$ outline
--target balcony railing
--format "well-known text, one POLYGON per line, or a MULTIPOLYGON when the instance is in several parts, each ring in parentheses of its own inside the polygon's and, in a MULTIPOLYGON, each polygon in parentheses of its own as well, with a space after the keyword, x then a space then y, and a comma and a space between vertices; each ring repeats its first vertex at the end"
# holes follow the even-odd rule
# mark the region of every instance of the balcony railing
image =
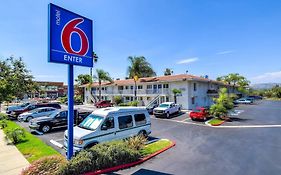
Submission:
MULTIPOLYGON (((137 94, 143 94, 141 95, 152 94, 158 94, 169 95, 171 92, 171 90, 169 89, 162 88, 164 89, 139 89, 137 90, 137 94)), ((134 89, 125 89, 123 90, 101 90, 101 94, 112 94, 129 95, 134 95, 134 89)), ((94 90, 93 89, 92 94, 97 95, 99 94, 99 91, 98 90, 94 90)))

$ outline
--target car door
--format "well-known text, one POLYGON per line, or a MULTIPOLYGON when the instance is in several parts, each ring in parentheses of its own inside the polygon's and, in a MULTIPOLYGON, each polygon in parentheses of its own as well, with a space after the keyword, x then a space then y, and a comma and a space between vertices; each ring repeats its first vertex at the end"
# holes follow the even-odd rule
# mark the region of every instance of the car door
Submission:
POLYGON ((101 142, 109 141, 119 139, 116 136, 117 132, 116 134, 116 122, 113 116, 109 116, 111 117, 107 117, 102 124, 100 130, 100 132, 98 140, 101 142))
POLYGON ((61 111, 55 118, 53 125, 57 127, 66 126, 67 124, 67 111, 61 111))
POLYGON ((34 117, 36 118, 44 116, 44 113, 47 111, 44 109, 39 109, 36 113, 34 117))

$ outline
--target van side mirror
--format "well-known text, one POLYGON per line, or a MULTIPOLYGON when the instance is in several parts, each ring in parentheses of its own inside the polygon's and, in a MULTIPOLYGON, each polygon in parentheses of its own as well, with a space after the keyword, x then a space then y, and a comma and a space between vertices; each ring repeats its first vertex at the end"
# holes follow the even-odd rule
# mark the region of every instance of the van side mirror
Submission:
POLYGON ((107 130, 107 126, 106 125, 102 125, 101 128, 101 130, 107 130))

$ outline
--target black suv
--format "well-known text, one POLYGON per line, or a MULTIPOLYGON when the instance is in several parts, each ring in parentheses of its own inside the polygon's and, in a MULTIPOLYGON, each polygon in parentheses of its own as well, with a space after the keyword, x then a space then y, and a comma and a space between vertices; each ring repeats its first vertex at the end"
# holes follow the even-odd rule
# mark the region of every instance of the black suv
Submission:
MULTIPOLYGON (((42 117, 36 118, 31 120, 29 124, 29 128, 34 131, 36 130, 41 132, 46 133, 50 131, 54 128, 63 127, 67 127, 67 119, 68 111, 66 110, 60 110, 56 112, 55 112, 50 115, 46 117, 42 117)), ((91 112, 79 112, 76 110, 74 110, 74 124, 77 125, 81 123, 91 112)))

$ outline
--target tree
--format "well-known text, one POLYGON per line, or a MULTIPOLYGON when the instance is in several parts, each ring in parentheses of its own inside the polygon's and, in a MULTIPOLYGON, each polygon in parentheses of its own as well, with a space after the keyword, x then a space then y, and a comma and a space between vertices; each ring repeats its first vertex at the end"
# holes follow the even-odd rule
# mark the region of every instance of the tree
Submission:
POLYGON ((215 99, 214 98, 215 104, 212 105, 210 109, 210 113, 216 117, 223 119, 225 118, 228 112, 228 110, 232 109, 234 106, 232 97, 227 93, 227 89, 225 88, 221 88, 219 92, 219 97, 215 99))
POLYGON ((10 101, 16 98, 23 99, 24 95, 38 89, 38 85, 33 81, 33 77, 30 73, 30 72, 26 67, 26 66, 21 57, 17 59, 13 58, 15 57, 10 57, 10 58, 3 60, 0 61, 0 104, 4 101, 10 101))
POLYGON ((104 81, 113 82, 113 81, 108 72, 103 71, 105 70, 100 69, 96 69, 96 76, 95 74, 94 79, 97 79, 99 86, 99 102, 101 99, 101 83, 104 81))
POLYGON ((87 74, 82 74, 78 75, 77 79, 75 79, 75 80, 77 84, 76 86, 75 84, 78 94, 76 95, 82 96, 82 101, 84 101, 84 88, 80 87, 79 86, 83 85, 88 84, 86 88, 90 88, 91 85, 93 80, 91 79, 93 79, 91 75, 87 74))
POLYGON ((138 57, 135 57, 129 56, 128 59, 130 63, 130 65, 128 67, 128 76, 129 78, 133 78, 134 76, 138 76, 138 78, 147 77, 157 76, 156 75, 156 74, 152 68, 151 64, 147 62, 146 58, 142 56, 138 57))
POLYGON ((175 88, 173 89, 172 90, 172 91, 174 95, 174 102, 177 103, 177 95, 181 94, 183 92, 180 90, 175 88))
POLYGON ((173 72, 170 68, 166 68, 164 72, 165 77, 166 76, 174 74, 173 73, 173 72))
MULTIPOLYGON (((248 81, 245 77, 240 75, 237 73, 230 73, 230 74, 223 76, 218 77, 217 80, 217 81, 221 81, 229 85, 232 85, 233 87, 233 93, 234 91, 234 87, 237 86, 238 86, 238 91, 243 92, 241 93, 246 93, 246 88, 249 86, 250 82, 251 81, 248 81)), ((228 89, 228 93, 230 93, 229 91, 228 89)))

